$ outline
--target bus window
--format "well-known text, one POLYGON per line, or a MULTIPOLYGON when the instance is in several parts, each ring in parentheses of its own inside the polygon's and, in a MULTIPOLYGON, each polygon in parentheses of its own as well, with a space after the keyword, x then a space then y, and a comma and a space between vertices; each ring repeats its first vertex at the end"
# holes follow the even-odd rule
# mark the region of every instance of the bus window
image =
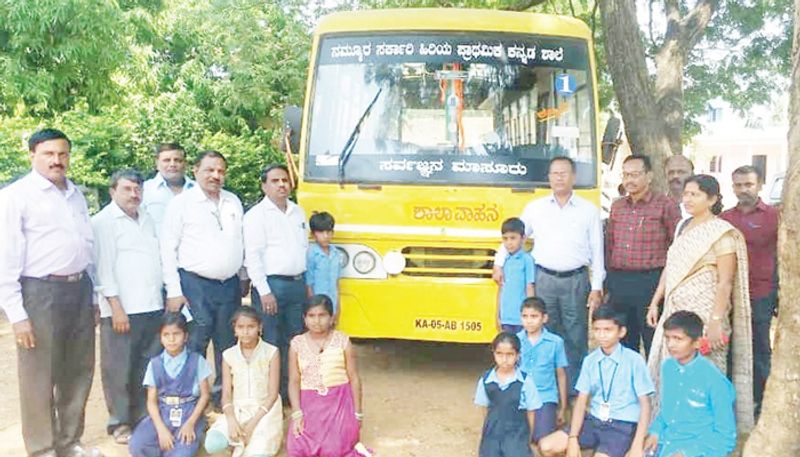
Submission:
POLYGON ((323 36, 314 76, 305 171, 307 181, 336 181, 340 154, 362 116, 366 115, 355 137, 344 171, 345 182, 376 183, 519 186, 546 185, 548 160, 556 156, 569 156, 576 161, 578 173, 576 187, 596 187, 596 133, 594 129, 594 92, 585 41, 572 39, 488 33, 484 34, 440 34, 401 36, 323 36))

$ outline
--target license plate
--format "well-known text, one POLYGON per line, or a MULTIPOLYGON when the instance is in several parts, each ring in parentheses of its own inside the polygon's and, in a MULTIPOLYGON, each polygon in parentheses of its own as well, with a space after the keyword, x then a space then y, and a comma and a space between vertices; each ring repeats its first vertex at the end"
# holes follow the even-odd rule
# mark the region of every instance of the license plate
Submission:
POLYGON ((455 332, 459 331, 470 332, 480 332, 482 329, 482 322, 475 320, 449 319, 445 318, 415 318, 413 324, 415 330, 455 332))

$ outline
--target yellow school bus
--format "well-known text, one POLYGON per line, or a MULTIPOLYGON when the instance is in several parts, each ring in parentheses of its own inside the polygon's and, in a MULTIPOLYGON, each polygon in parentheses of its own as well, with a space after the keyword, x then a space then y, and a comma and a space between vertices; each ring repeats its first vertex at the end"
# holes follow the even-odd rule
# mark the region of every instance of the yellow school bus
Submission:
POLYGON ((458 9, 404 9, 337 13, 323 18, 315 29, 299 146, 298 202, 308 211, 329 211, 336 219, 334 243, 346 254, 340 284, 341 310, 340 329, 355 337, 486 343, 494 338, 497 288, 490 277, 494 254, 500 243, 500 225, 505 218, 518 216, 528 201, 548 195, 547 168, 550 157, 569 156, 577 163, 576 192, 599 204, 599 157, 598 108, 591 32, 583 22, 567 17, 527 13, 458 9))

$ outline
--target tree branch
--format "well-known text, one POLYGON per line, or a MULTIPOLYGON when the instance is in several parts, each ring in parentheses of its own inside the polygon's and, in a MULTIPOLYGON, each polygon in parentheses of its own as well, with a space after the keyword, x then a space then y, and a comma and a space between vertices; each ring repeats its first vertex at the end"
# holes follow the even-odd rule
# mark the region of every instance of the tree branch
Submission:
POLYGON ((719 6, 719 0, 700 0, 696 5, 680 22, 680 30, 679 43, 682 49, 687 51, 693 48, 702 37, 708 24, 719 6))
POLYGON ((518 1, 502 9, 513 11, 524 11, 536 6, 541 5, 549 0, 518 0, 518 1))
POLYGON ((592 37, 593 41, 596 41, 596 17, 598 10, 599 4, 599 0, 595 0, 591 15, 591 27, 592 37))
POLYGON ((574 7, 573 0, 569 0, 569 5, 572 17, 576 17, 575 9, 574 7))
POLYGON ((653 48, 655 47, 655 42, 653 30, 653 8, 655 0, 649 0, 649 14, 648 27, 650 42, 650 47, 653 48))

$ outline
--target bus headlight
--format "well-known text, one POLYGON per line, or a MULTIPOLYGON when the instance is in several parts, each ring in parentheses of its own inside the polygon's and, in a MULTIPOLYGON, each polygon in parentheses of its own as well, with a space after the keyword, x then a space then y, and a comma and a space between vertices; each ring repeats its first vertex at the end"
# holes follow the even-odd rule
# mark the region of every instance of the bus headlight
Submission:
POLYGON ((367 251, 362 251, 353 256, 353 266, 355 270, 359 273, 363 274, 367 274, 374 270, 376 265, 376 260, 375 256, 371 253, 367 251))
POLYGON ((406 260, 402 253, 395 251, 389 251, 383 258, 383 264, 384 268, 388 274, 397 275, 403 271, 406 265, 406 260))
POLYGON ((342 255, 341 254, 340 268, 344 270, 347 266, 349 262, 349 254, 346 249, 345 249, 341 247, 337 246, 337 248, 342 255))

